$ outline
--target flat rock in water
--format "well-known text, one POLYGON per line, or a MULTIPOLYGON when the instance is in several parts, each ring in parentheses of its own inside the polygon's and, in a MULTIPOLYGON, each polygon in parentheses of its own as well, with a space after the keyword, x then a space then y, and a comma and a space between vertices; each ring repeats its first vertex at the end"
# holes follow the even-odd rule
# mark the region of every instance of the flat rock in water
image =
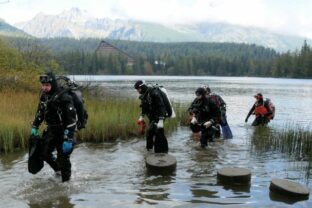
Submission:
POLYGON ((251 175, 251 171, 245 168, 238 168, 226 167, 217 171, 217 176, 220 181, 233 183, 242 184, 248 184, 250 183, 251 175))
POLYGON ((270 186, 270 190, 281 194, 285 194, 289 196, 305 197, 309 197, 309 189, 300 184, 295 182, 284 179, 272 179, 270 186))
POLYGON ((146 164, 148 168, 153 169, 175 169, 176 165, 177 162, 175 157, 169 154, 163 153, 153 153, 155 154, 151 154, 146 157, 146 164))

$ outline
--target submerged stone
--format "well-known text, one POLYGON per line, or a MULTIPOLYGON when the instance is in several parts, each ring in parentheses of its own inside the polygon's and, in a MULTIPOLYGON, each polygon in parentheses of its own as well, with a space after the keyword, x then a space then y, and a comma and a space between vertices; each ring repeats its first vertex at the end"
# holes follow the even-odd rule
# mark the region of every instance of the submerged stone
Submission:
POLYGON ((175 157, 169 154, 163 153, 155 153, 153 154, 149 154, 146 158, 146 166, 149 171, 155 171, 161 173, 166 173, 174 171, 176 168, 176 166, 177 162, 175 157))
POLYGON ((272 179, 270 186, 270 190, 273 192, 289 196, 297 197, 301 197, 308 198, 309 196, 309 189, 304 186, 298 183, 284 179, 278 179, 274 178, 276 179, 272 179))
POLYGON ((217 176, 219 181, 227 183, 240 184, 248 184, 250 183, 251 175, 251 171, 245 168, 227 167, 226 167, 217 171, 217 176))

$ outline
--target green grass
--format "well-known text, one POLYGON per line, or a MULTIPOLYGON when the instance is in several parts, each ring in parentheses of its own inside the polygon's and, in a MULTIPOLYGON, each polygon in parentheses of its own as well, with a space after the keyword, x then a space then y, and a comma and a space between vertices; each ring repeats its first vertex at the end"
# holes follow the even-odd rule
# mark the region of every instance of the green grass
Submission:
POLYGON ((13 150, 22 148, 23 150, 27 145, 27 139, 29 135, 30 131, 30 124, 36 109, 37 102, 38 96, 35 94, 27 92, 0 91, 0 96, 0 125, 0 152, 12 152, 13 150))
POLYGON ((282 129, 275 130, 268 127, 256 127, 251 140, 252 153, 257 154, 277 153, 281 153, 283 158, 288 158, 293 161, 298 169, 302 169, 305 173, 305 178, 309 179, 311 174, 312 168, 312 134, 311 130, 301 128, 295 125, 284 125, 286 126, 282 129))
POLYGON ((291 157, 298 158, 310 158, 312 155, 311 148, 312 150, 312 132, 307 129, 303 129, 295 125, 286 125, 282 130, 280 129, 275 130, 268 127, 256 127, 251 141, 253 149, 257 152, 277 151, 285 154, 291 157))
POLYGON ((88 100, 87 99, 86 106, 89 116, 88 122, 86 128, 81 131, 78 136, 81 141, 96 142, 100 142, 114 139, 119 138, 126 138, 137 135, 137 127, 135 122, 139 114, 138 102, 131 100, 118 100, 106 99, 103 101, 96 99, 88 100))

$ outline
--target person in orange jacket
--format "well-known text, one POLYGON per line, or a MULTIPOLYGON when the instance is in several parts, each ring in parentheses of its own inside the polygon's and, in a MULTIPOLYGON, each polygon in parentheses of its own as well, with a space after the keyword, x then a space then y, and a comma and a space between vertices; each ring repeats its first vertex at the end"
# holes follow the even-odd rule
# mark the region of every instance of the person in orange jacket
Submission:
POLYGON ((250 110, 245 120, 245 122, 248 122, 248 118, 249 118, 251 114, 253 114, 255 115, 255 119, 252 123, 252 126, 264 125, 268 124, 273 117, 273 113, 270 108, 267 102, 264 101, 263 96, 260 92, 253 96, 256 98, 256 101, 250 110))

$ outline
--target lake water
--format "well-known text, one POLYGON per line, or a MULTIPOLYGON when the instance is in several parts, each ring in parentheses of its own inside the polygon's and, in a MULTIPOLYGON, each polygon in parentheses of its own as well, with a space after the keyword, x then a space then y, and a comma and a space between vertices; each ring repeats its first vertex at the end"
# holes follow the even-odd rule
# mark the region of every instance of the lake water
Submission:
POLYGON ((219 140, 209 145, 207 149, 201 149, 197 140, 193 138, 191 133, 187 127, 182 127, 168 136, 169 152, 177 158, 177 168, 175 174, 164 176, 147 174, 144 160, 145 154, 145 140, 141 138, 135 138, 127 141, 119 140, 111 143, 95 144, 79 144, 72 155, 73 177, 69 183, 62 184, 47 165, 38 175, 32 175, 27 172, 27 153, 23 152, 0 156, 0 207, 113 207, 217 207, 221 206, 232 207, 312 207, 312 199, 297 201, 275 195, 269 192, 270 181, 274 178, 285 178, 302 184, 312 190, 311 172, 308 161, 299 158, 293 158, 279 152, 262 149, 254 145, 253 141, 257 133, 256 128, 251 126, 252 116, 247 124, 243 121, 254 102, 253 95, 259 92, 273 101, 276 107, 276 117, 269 125, 268 129, 283 129, 285 125, 310 129, 311 125, 312 110, 308 104, 312 104, 312 80, 291 79, 255 78, 223 77, 150 77, 128 76, 75 76, 75 81, 83 81, 101 87, 106 93, 121 98, 132 97, 137 98, 138 94, 133 88, 134 82, 139 79, 144 79, 149 83, 164 85, 173 101, 188 106, 194 98, 194 92, 198 86, 209 85, 212 91, 222 96, 227 104, 228 121, 235 137, 229 140, 219 140), (251 186, 228 186, 219 184, 216 178, 217 170, 223 167, 243 167, 252 170, 251 186))

